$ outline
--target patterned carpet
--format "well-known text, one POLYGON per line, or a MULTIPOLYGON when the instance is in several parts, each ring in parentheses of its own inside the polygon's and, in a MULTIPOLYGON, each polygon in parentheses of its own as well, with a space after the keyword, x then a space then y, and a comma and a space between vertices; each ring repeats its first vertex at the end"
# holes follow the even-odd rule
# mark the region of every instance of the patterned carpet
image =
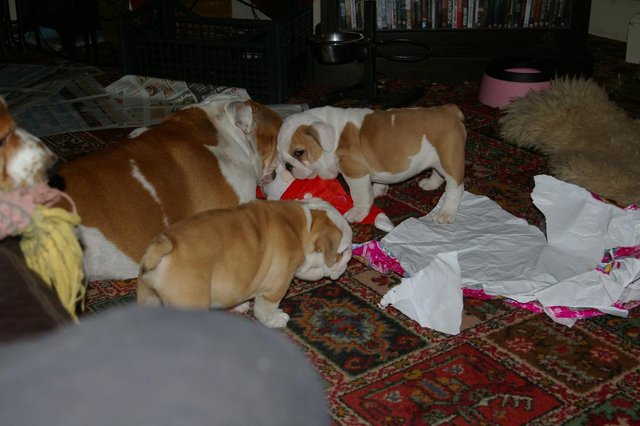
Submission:
MULTIPOLYGON (((294 281, 282 306, 292 319, 284 333, 305 351, 326 382, 326 393, 336 425, 431 425, 444 424, 467 425, 571 425, 640 424, 640 308, 633 309, 628 319, 604 316, 580 321, 571 328, 556 324, 546 316, 514 307, 499 300, 465 299, 462 333, 454 337, 423 328, 393 308, 382 310, 377 306, 382 294, 400 282, 399 275, 378 273, 354 258, 345 274, 335 282, 327 279, 315 283, 294 281)), ((432 105, 450 102, 458 104, 466 115, 469 134, 465 186, 469 192, 490 197, 508 211, 544 229, 543 218, 530 200, 534 175, 547 173, 546 159, 537 153, 506 145, 497 136, 497 111, 477 102, 478 81, 449 85, 421 81, 389 82, 401 86, 421 84, 425 92, 417 105, 432 105)), ((410 216, 422 216, 434 207, 442 192, 426 193, 417 187, 418 177, 392 187, 390 193, 376 202, 397 224, 410 216)), ((624 63, 624 45, 596 40, 592 42, 596 59, 595 78, 610 89, 634 72, 634 67, 624 63)), ((116 305, 134 302, 135 280, 92 282, 88 288, 85 316, 103 311, 116 305)), ((123 130, 79 133, 46 139, 61 156, 68 158, 95 150, 123 135, 123 130)), ((381 232, 368 225, 355 225, 355 243, 382 238, 381 232)), ((291 102, 307 100, 330 88, 312 87, 296 96, 291 102)), ((615 99, 636 117, 640 116, 640 104, 623 97, 615 99)))

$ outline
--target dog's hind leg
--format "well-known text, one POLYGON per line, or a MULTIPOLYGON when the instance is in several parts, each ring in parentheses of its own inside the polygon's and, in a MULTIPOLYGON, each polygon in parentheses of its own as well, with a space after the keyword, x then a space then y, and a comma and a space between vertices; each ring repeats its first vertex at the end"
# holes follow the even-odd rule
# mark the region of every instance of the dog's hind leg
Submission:
POLYGON ((136 296, 138 305, 151 306, 155 306, 157 307, 162 306, 162 302, 157 292, 142 279, 139 279, 137 285, 136 296))
POLYGON ((418 183, 420 188, 426 191, 434 190, 440 187, 444 181, 444 178, 434 169, 432 169, 431 177, 421 179, 418 183))
POLYGON ((377 183, 373 183, 372 187, 373 193, 374 198, 380 197, 386 195, 388 191, 389 185, 377 183))
POLYGON ((441 208, 433 216, 433 222, 441 224, 453 223, 464 193, 464 184, 462 183, 458 184, 456 180, 449 176, 445 176, 446 183, 444 195, 444 202, 441 208))
POLYGON ((161 234, 153 239, 150 245, 145 252, 141 261, 136 292, 137 303, 141 305, 152 306, 159 306, 163 305, 162 300, 155 287, 158 281, 156 277, 157 269, 164 257, 168 255, 173 249, 173 242, 165 235, 161 234))
POLYGON ((232 308, 231 311, 237 313, 242 314, 246 313, 250 310, 251 306, 251 302, 250 301, 246 301, 232 308))
POLYGON ((268 327, 275 328, 284 328, 289 320, 290 316, 278 307, 280 300, 274 303, 263 296, 257 295, 254 300, 254 316, 259 322, 268 327))

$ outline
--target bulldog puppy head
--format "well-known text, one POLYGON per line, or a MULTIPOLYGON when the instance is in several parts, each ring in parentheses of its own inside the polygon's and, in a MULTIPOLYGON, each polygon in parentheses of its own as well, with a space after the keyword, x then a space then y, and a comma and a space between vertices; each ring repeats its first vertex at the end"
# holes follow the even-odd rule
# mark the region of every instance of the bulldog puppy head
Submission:
POLYGON ((0 192, 5 192, 19 188, 26 188, 48 182, 47 171, 55 162, 57 158, 41 140, 25 130, 17 126, 15 122, 9 113, 4 99, 0 96, 0 192))
POLYGON ((337 148, 337 138, 335 129, 329 124, 315 120, 303 113, 290 115, 284 122, 278 136, 278 150, 282 161, 296 179, 311 179, 319 176, 323 179, 332 179, 337 177, 338 172, 335 166, 335 157, 334 153, 337 148))
POLYGON ((352 254, 352 231, 347 221, 334 207, 327 202, 318 198, 310 198, 299 201, 308 212, 309 230, 310 235, 309 242, 305 251, 305 261, 294 275, 298 278, 313 281, 327 276, 335 280, 345 271, 352 254))

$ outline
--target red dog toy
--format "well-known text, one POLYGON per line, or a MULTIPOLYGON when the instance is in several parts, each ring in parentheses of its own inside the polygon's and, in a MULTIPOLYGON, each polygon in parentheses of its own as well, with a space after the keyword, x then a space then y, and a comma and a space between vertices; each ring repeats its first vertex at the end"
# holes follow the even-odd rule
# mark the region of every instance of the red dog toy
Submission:
MULTIPOLYGON (((311 179, 296 179, 287 171, 282 167, 278 167, 274 181, 259 188, 257 194, 258 198, 275 199, 302 199, 314 197, 320 198, 330 203, 342 214, 343 214, 353 207, 353 200, 342 185, 337 179, 325 180, 318 177, 311 179)), ((373 224, 379 229, 388 232, 393 229, 394 225, 383 211, 373 204, 368 216, 359 223, 373 224)))

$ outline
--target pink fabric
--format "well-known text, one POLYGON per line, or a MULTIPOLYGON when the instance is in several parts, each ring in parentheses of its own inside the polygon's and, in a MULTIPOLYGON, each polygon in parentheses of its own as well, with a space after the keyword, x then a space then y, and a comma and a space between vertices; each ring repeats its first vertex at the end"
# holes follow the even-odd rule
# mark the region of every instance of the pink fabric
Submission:
POLYGON ((369 242, 355 246, 352 251, 352 256, 356 258, 376 271, 383 273, 395 272, 404 277, 404 270, 396 259, 379 245, 378 241, 369 241, 369 242))
POLYGON ((15 236, 20 234, 22 230, 30 224, 32 215, 36 205, 41 204, 41 205, 50 206, 56 203, 64 194, 60 191, 43 184, 28 188, 18 188, 0 195, 0 240, 10 236, 15 236))

